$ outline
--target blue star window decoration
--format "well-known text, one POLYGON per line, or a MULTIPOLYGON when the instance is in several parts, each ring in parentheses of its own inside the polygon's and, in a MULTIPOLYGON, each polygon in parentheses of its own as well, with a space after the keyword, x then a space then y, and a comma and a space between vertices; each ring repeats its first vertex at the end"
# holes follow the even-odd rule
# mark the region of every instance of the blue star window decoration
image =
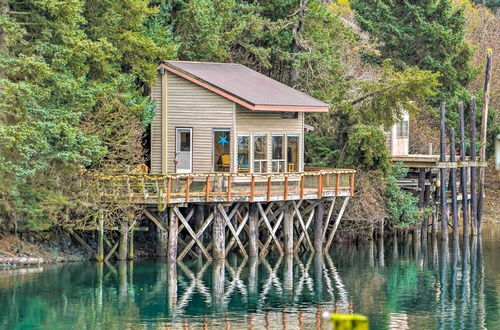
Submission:
POLYGON ((224 145, 229 143, 228 138, 227 136, 219 136, 219 140, 218 143, 222 145, 223 148, 224 146, 224 145))

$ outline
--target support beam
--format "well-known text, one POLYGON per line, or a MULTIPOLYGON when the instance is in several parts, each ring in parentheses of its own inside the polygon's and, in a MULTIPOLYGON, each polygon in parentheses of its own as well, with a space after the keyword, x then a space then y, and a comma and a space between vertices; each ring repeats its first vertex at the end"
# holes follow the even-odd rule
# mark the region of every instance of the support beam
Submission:
MULTIPOLYGON (((448 223, 446 195, 446 172, 445 168, 440 168, 440 193, 441 191, 440 198, 441 204, 442 238, 448 241, 448 223)), ((441 120, 440 143, 440 161, 445 163, 446 159, 446 131, 445 116, 446 110, 444 101, 441 104, 441 120)))
POLYGON ((284 211, 284 224, 283 222, 284 245, 283 249, 285 254, 293 254, 294 250, 293 243, 293 220, 295 211, 291 203, 286 203, 288 204, 284 211))
MULTIPOLYGON (((450 180, 452 205, 452 215, 453 233, 454 239, 458 240, 459 236, 458 210, 457 196, 456 177, 456 168, 450 168, 450 180)), ((453 128, 450 128, 450 161, 453 162, 455 161, 455 156, 456 152, 455 147, 455 133, 453 128)))
MULTIPOLYGON (((477 233, 477 202, 476 179, 476 167, 471 165, 470 170, 470 178, 471 210, 471 217, 472 233, 474 237, 477 233)), ((475 97, 471 97, 470 104, 470 158, 472 162, 476 162, 476 104, 475 97)))
POLYGON ((118 255, 118 260, 123 261, 123 260, 127 260, 128 248, 128 242, 129 226, 128 221, 122 221, 120 224, 120 239, 118 255))
MULTIPOLYGON (((486 62, 484 90, 482 119, 480 137, 480 145, 479 162, 486 162, 487 127, 490 92, 491 70, 492 53, 490 49, 487 54, 486 62)), ((485 190, 484 186, 485 184, 485 167, 479 167, 479 182, 478 199, 477 222, 477 234, 481 234, 482 223, 482 219, 483 201, 485 190)))
POLYGON ((322 251, 323 247, 324 238, 323 233, 324 209, 322 200, 316 205, 315 209, 314 222, 314 247, 315 251, 319 252, 322 251))
POLYGON ((249 243, 248 247, 249 253, 248 253, 250 257, 254 258, 258 257, 259 253, 258 242, 259 241, 258 234, 259 236, 258 227, 259 216, 258 209, 256 203, 249 203, 249 218, 248 222, 249 230, 249 243))
MULTIPOLYGON (((177 260, 178 236, 178 224, 179 220, 177 215, 174 211, 173 207, 168 209, 169 215, 169 235, 168 239, 167 262, 168 265, 175 265, 177 260)), ((169 279, 169 283, 171 282, 169 279)))
POLYGON ((104 220, 102 214, 98 214, 98 242, 97 257, 97 261, 102 262, 104 261, 104 220))
POLYGON ((224 218, 217 206, 214 206, 214 216, 212 228, 212 245, 213 249, 212 254, 213 259, 225 259, 225 223, 224 218))
POLYGON ((333 241, 334 236, 344 213, 350 197, 349 196, 345 198, 340 210, 338 214, 332 230, 329 236, 325 247, 325 251, 329 251, 331 245, 333 241))
MULTIPOLYGON (((464 237, 469 235, 469 210, 468 201, 467 178, 467 168, 463 166, 460 170, 460 185, 462 197, 462 203, 463 225, 463 233, 464 237)), ((460 125, 459 124, 460 144, 460 160, 465 163, 466 159, 465 134, 464 106, 462 101, 458 105, 459 109, 460 125)))

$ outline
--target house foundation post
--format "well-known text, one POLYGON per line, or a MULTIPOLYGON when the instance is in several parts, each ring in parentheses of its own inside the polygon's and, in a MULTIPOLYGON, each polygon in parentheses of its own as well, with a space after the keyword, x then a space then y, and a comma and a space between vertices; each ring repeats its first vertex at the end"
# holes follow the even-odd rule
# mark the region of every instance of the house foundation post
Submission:
POLYGON ((225 225, 223 216, 216 206, 214 209, 214 215, 212 233, 213 259, 225 259, 225 225))
POLYGON ((258 226, 259 216, 258 209, 256 203, 249 203, 249 216, 248 220, 249 232, 249 240, 248 249, 249 249, 248 253, 251 258, 257 258, 259 254, 258 239, 258 226))

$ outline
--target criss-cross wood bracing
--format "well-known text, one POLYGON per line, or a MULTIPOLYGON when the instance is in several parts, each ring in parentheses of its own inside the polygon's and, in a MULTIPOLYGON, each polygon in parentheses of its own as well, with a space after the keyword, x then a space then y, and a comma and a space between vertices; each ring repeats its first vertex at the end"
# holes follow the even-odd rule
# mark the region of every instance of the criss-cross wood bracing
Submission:
POLYGON ((135 203, 143 205, 147 217, 157 226, 157 254, 172 260, 182 261, 186 258, 223 259, 230 253, 237 253, 244 257, 263 257, 270 253, 282 255, 329 249, 350 197, 354 192, 354 170, 338 169, 315 169, 299 173, 267 174, 211 174, 125 175, 101 178, 102 196, 119 194, 135 203))

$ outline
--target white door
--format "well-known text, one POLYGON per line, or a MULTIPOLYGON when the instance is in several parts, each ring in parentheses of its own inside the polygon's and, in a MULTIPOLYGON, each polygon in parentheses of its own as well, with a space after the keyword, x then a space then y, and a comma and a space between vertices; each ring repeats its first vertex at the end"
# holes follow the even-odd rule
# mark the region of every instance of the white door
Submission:
POLYGON ((176 167, 176 173, 188 173, 192 172, 192 128, 176 128, 176 158, 177 162, 176 167))

